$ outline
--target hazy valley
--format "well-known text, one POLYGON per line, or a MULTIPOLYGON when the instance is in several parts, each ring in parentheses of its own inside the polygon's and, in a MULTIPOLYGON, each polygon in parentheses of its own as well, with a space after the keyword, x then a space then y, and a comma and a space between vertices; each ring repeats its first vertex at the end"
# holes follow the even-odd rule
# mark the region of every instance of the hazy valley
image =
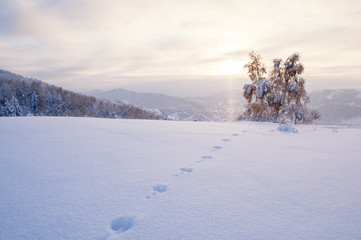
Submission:
MULTIPOLYGON (((140 93, 119 88, 108 91, 95 91, 89 92, 86 94, 99 98, 114 101, 118 101, 133 105, 152 112, 162 115, 171 120, 186 120, 209 121, 234 121, 244 110, 246 102, 241 91, 223 91, 206 97, 190 98, 182 98, 153 93, 140 93)), ((321 117, 314 123, 319 124, 344 125, 361 125, 361 91, 350 89, 345 89, 341 90, 320 90, 309 92, 310 102, 308 105, 310 108, 319 112, 321 117)))

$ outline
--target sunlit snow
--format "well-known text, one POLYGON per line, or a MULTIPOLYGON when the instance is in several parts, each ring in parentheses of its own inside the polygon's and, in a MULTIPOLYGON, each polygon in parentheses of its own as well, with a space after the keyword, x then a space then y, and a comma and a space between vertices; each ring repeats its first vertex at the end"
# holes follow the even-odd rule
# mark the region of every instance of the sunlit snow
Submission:
POLYGON ((186 240, 293 239, 361 239, 361 127, 294 126, 298 131, 282 131, 277 124, 246 122, 220 123, 214 122, 188 122, 47 117, 0 118, 0 239, 22 240, 31 239, 69 239, 104 240, 109 239, 186 240))

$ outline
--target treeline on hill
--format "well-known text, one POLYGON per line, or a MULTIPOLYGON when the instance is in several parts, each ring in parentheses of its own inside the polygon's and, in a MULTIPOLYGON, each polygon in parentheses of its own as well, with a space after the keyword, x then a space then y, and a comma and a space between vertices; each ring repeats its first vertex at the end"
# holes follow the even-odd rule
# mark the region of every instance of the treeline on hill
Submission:
POLYGON ((0 116, 58 116, 89 117, 112 118, 143 119, 160 119, 155 114, 127 104, 111 102, 107 100, 100 100, 93 97, 80 94, 65 90, 60 87, 53 86, 38 80, 23 77, 4 70, 0 70, 0 116))
POLYGON ((298 53, 293 54, 284 61, 281 59, 273 59, 273 68, 268 78, 265 77, 266 71, 267 73, 265 64, 261 62, 261 57, 252 51, 249 55, 252 60, 244 66, 248 71, 249 77, 253 83, 244 85, 243 94, 248 102, 247 109, 240 118, 261 121, 266 121, 279 122, 280 124, 301 123, 306 124, 311 123, 319 117, 318 112, 308 110, 305 104, 309 103, 309 98, 306 93, 305 86, 305 79, 301 77, 305 67, 299 61, 300 57, 298 53))

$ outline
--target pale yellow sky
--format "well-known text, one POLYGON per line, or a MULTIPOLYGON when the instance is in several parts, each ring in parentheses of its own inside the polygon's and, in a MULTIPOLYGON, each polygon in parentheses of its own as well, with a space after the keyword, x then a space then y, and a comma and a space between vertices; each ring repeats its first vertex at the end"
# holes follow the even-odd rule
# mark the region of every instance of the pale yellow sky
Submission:
POLYGON ((306 70, 304 75, 308 89, 331 88, 361 88, 361 0, 331 1, 306 0, 300 1, 276 1, 257 0, 253 1, 211 0, 134 0, 130 1, 116 0, 6 0, 0 2, 0 68, 31 77, 35 77, 47 82, 78 91, 124 87, 151 91, 153 82, 155 92, 162 87, 166 93, 166 86, 179 86, 183 83, 201 87, 226 88, 229 81, 239 81, 239 88, 248 80, 243 66, 248 60, 248 53, 252 50, 263 56, 266 65, 270 66, 273 58, 286 58, 294 52, 299 52, 306 70))

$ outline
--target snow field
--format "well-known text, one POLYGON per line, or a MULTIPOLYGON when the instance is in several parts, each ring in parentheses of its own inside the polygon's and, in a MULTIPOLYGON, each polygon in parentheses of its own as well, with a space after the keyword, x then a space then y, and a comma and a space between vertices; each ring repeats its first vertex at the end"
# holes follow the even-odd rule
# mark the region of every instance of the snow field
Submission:
POLYGON ((230 123, 180 122, 164 121, 120 120, 81 118, 0 118, 0 239, 209 239, 358 239, 361 235, 361 191, 360 128, 297 126, 298 133, 280 132, 275 124, 242 122, 230 123))

